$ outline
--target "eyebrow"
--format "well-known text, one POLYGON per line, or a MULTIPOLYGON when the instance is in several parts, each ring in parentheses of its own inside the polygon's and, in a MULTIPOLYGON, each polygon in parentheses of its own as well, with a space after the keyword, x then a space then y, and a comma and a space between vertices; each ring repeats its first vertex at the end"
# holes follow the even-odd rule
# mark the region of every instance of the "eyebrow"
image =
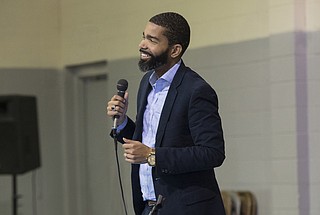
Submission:
POLYGON ((160 41, 159 38, 149 35, 145 35, 144 31, 143 34, 143 36, 148 39, 158 40, 157 41, 159 42, 160 41))

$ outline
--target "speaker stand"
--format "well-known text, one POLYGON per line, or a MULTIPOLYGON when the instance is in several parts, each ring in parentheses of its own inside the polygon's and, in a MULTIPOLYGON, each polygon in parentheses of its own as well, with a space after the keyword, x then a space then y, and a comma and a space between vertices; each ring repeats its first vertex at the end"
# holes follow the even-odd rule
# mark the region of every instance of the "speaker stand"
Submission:
POLYGON ((13 210, 12 208, 13 214, 13 215, 17 215, 18 202, 19 196, 17 193, 17 175, 15 174, 13 174, 12 181, 12 202, 13 210))

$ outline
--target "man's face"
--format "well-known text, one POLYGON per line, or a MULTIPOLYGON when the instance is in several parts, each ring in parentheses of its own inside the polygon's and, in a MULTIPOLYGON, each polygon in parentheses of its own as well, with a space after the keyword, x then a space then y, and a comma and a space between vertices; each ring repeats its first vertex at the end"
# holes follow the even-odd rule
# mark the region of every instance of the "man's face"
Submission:
POLYGON ((163 35, 165 28, 162 27, 150 22, 148 22, 146 26, 145 30, 143 33, 143 38, 139 45, 140 50, 140 57, 139 66, 140 70, 144 72, 149 70, 156 69, 167 64, 169 59, 169 54, 170 50, 168 45, 168 41, 167 37, 163 35))

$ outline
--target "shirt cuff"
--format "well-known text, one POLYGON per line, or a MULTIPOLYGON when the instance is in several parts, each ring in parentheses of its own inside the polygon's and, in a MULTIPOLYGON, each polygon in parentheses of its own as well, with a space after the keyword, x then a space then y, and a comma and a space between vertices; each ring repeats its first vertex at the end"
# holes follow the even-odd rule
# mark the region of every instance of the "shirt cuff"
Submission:
POLYGON ((123 122, 117 127, 117 133, 121 133, 119 132, 127 125, 128 119, 126 115, 125 118, 123 122))

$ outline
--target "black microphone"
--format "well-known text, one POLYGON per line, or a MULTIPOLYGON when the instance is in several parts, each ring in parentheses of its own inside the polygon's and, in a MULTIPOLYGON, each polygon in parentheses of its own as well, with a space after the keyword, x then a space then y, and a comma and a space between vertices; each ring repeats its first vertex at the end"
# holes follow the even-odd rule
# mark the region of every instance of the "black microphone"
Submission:
MULTIPOLYGON (((121 194, 123 205, 125 211, 125 215, 127 215, 127 209, 125 200, 124 195, 122 182, 121 177, 119 161, 117 149, 117 121, 120 116, 115 114, 113 118, 114 122, 112 130, 113 140, 114 138, 115 151, 117 166, 119 182, 121 194)), ((128 83, 127 80, 123 79, 120 79, 117 83, 117 95, 122 97, 123 98, 128 87, 128 83)))
POLYGON ((117 87, 118 93, 116 94, 122 97, 124 97, 126 91, 128 87, 128 83, 127 80, 123 79, 120 79, 117 83, 117 87))
MULTIPOLYGON (((124 79, 120 79, 117 83, 117 91, 118 89, 117 95, 122 96, 120 97, 124 97, 126 91, 128 87, 128 81, 124 79)), ((113 117, 114 121, 113 126, 113 130, 116 130, 117 126, 117 121, 120 116, 118 115, 116 115, 113 117)))

